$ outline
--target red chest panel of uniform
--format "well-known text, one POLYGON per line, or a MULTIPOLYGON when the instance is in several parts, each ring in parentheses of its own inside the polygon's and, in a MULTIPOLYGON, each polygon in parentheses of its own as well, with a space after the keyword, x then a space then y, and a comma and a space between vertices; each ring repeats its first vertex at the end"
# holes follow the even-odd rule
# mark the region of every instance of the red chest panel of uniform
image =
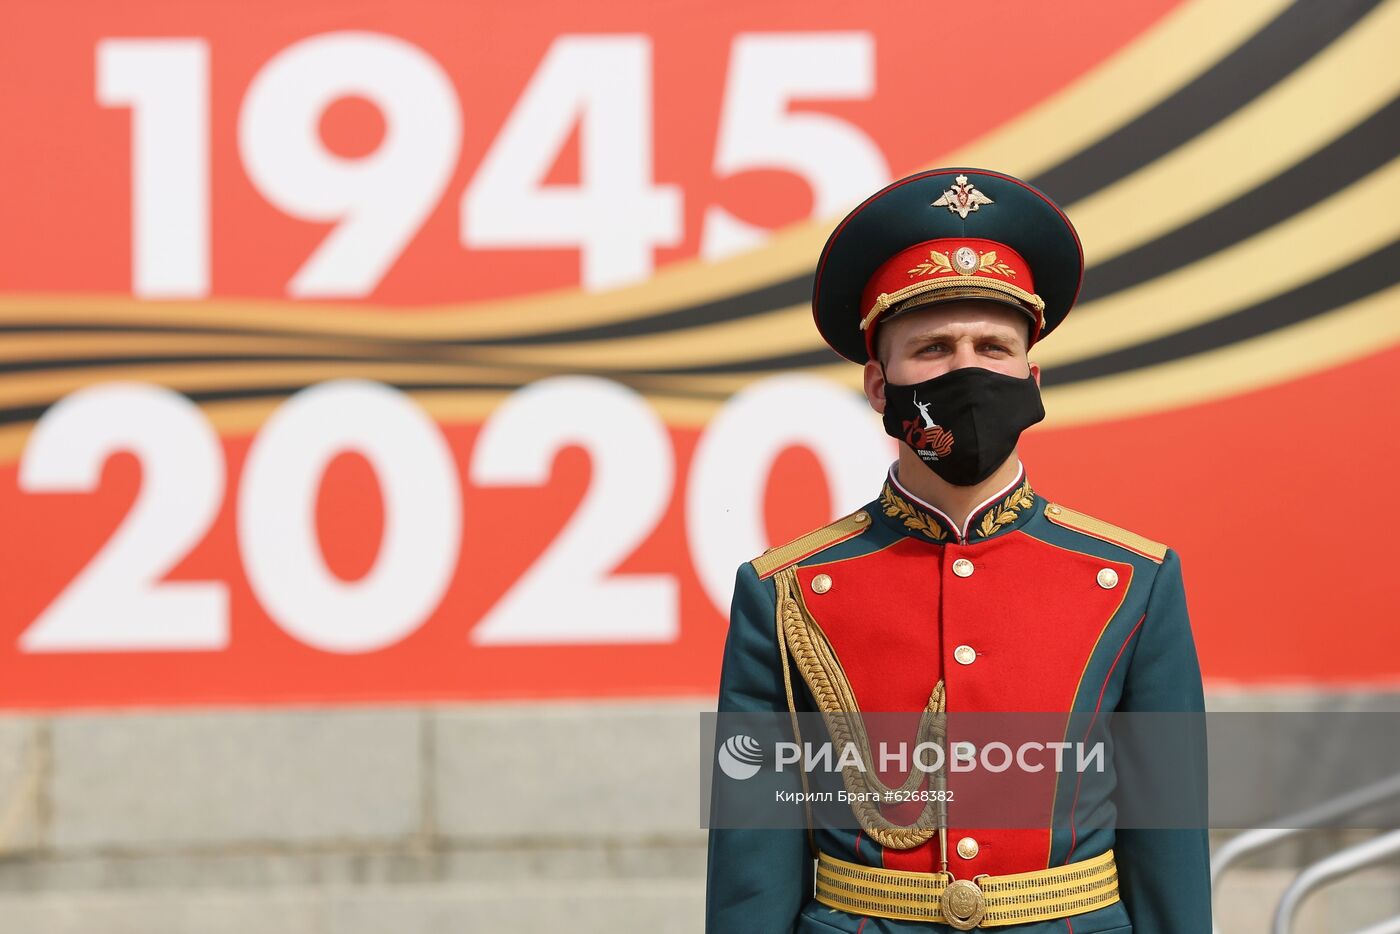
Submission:
POLYGON ((940 675, 945 681, 949 711, 1069 711, 1089 658, 1103 630, 1124 599, 1131 583, 1132 565, 1061 548, 1018 532, 970 545, 936 545, 908 537, 887 548, 855 558, 797 569, 808 609, 831 642, 863 711, 921 711, 940 675), (829 588, 819 594, 812 584, 820 573, 830 578, 829 588))
MULTIPOLYGON (((1018 531, 971 545, 940 545, 911 538, 861 557, 798 569, 807 608, 830 640, 863 713, 922 710, 938 678, 944 678, 949 712, 1067 712, 1072 708, 1087 664, 1108 624, 1122 604, 1132 582, 1133 566, 1052 545, 1018 531), (831 578, 823 593, 812 584, 819 573, 831 578)), ((968 861, 950 853, 956 875, 1009 873, 1044 867, 1048 855, 1050 827, 1009 829, 959 827, 957 804, 950 807, 950 837, 973 834, 980 843, 978 855, 968 861)), ((938 853, 932 842, 910 851, 884 850, 884 865, 893 868, 933 872, 938 853)), ((1026 776, 1016 795, 1049 813, 1054 790, 1053 773, 1026 776)), ((975 776, 950 776, 950 788, 977 796, 975 776)), ((882 773, 887 784, 903 776, 882 773)), ((886 813, 896 821, 913 815, 886 813)))
POLYGON ((858 558, 797 569, 807 608, 830 641, 863 711, 922 711, 940 675, 939 598, 939 548, 908 537, 885 549, 858 558), (812 583, 821 573, 830 577, 830 588, 818 594, 812 583))

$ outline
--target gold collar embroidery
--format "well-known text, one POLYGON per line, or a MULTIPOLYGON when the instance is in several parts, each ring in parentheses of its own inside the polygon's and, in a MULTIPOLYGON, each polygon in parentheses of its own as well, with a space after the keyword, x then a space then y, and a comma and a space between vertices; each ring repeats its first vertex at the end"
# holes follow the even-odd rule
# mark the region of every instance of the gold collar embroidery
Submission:
MULTIPOLYGON (((931 540, 941 542, 946 540, 948 532, 944 525, 934 516, 918 508, 894 492, 892 485, 887 480, 882 489, 879 502, 885 515, 899 519, 906 528, 919 532, 931 540)), ((988 509, 974 531, 981 538, 989 537, 1006 525, 1013 523, 1024 509, 1034 506, 1034 495, 1028 478, 998 504, 988 509)))
POLYGON ((982 538, 988 537, 1003 526, 1015 521, 1019 512, 1034 505, 1034 497, 1027 478, 1019 487, 1010 494, 996 507, 987 511, 978 526, 977 531, 982 538))
POLYGON ((883 510, 887 516, 901 519, 906 528, 921 532, 931 539, 941 542, 946 538, 947 533, 943 526, 933 516, 918 509, 894 492, 888 481, 883 487, 880 500, 883 510))

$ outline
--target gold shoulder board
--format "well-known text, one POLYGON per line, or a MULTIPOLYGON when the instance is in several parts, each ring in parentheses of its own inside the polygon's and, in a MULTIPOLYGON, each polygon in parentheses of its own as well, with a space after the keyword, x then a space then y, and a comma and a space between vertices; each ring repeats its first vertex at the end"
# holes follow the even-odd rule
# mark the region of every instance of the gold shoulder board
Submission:
POLYGON ((1168 546, 1060 504, 1050 503, 1045 508, 1045 517, 1057 524, 1120 546, 1159 563, 1163 562, 1168 546))
POLYGON ((760 579, 765 579, 778 571, 826 548, 859 534, 869 527, 872 519, 866 510, 860 510, 817 529, 809 532, 783 545, 769 549, 760 557, 753 559, 752 563, 760 579))

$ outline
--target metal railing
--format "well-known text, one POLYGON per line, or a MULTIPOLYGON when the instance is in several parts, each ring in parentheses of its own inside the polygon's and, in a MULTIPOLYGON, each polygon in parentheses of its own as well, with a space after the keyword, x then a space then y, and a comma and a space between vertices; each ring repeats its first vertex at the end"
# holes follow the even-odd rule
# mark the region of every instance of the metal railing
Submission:
POLYGON ((1368 927, 1361 931, 1355 932, 1355 934, 1400 934, 1400 915, 1387 921, 1368 927))
MULTIPOLYGON (((1290 934, 1299 908, 1305 898, 1318 888, 1350 873, 1400 854, 1400 829, 1343 849, 1305 868, 1286 889, 1275 912, 1272 930, 1273 934, 1290 934)), ((1400 915, 1390 921, 1400 921, 1400 915)))
MULTIPOLYGON (((1225 871, 1246 856, 1293 838, 1344 816, 1358 812, 1400 796, 1400 774, 1287 817, 1280 821, 1283 827, 1251 830, 1238 835, 1219 848, 1211 857, 1212 892, 1218 891, 1219 882, 1225 871)), ((1400 829, 1341 850, 1305 868, 1284 892, 1275 912, 1272 929, 1273 934, 1289 934, 1301 904, 1313 891, 1354 871, 1400 855, 1400 829)), ((1372 926, 1356 934, 1400 934, 1400 915, 1372 926)))

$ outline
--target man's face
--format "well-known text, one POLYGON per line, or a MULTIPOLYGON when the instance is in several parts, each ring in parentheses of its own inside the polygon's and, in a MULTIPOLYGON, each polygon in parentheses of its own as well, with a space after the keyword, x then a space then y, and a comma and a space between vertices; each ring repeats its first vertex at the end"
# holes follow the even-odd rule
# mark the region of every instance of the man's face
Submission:
POLYGON ((901 384, 919 383, 961 367, 976 366, 1017 377, 1033 376, 1039 385, 1039 366, 1027 360, 1028 317, 1017 310, 994 302, 968 300, 939 304, 907 312, 880 325, 875 348, 878 357, 884 361, 884 374, 876 361, 867 362, 865 370, 865 390, 872 407, 883 414, 885 379, 901 384))

